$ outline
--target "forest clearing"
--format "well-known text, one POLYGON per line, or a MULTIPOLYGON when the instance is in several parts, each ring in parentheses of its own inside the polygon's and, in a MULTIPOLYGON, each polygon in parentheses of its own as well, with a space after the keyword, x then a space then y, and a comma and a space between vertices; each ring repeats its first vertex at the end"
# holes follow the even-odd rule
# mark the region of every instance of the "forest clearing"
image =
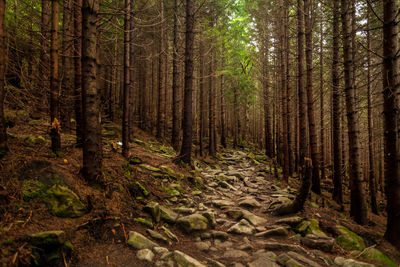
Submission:
POLYGON ((400 197, 399 42, 399 0, 76 0, 0 0, 0 266, 125 266, 217 267, 330 266, 400 266, 400 197))

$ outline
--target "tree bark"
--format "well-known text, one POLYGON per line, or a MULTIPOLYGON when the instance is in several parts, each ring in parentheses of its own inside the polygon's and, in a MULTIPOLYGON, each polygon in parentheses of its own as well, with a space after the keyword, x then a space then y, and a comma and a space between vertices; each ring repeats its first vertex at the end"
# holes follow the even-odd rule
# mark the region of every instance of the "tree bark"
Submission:
POLYGON ((176 152, 179 148, 179 116, 178 112, 180 104, 179 93, 180 90, 178 82, 179 78, 178 71, 178 0, 174 0, 174 17, 173 40, 173 55, 172 62, 173 66, 172 81, 172 132, 171 143, 176 152))
MULTIPOLYGON (((227 146, 226 142, 225 123, 225 107, 224 92, 225 94, 224 85, 225 87, 224 80, 224 75, 222 72, 220 79, 220 106, 220 116, 221 140, 221 144, 225 149, 227 146)), ((222 48, 221 65, 221 69, 223 72, 225 65, 225 46, 223 43, 222 48)))
POLYGON ((76 142, 79 147, 83 144, 83 131, 82 108, 82 47, 82 8, 83 4, 82 0, 75 0, 74 7, 74 107, 76 127, 76 142))
POLYGON ((163 122, 163 112, 162 114, 163 101, 165 101, 165 96, 163 96, 163 79, 164 53, 164 0, 160 0, 160 19, 161 23, 160 27, 159 46, 159 51, 158 74, 158 96, 157 119, 157 130, 156 135, 157 139, 162 137, 163 122))
POLYGON ((325 139, 324 114, 324 76, 323 78, 324 69, 323 62, 324 64, 323 57, 323 24, 322 19, 321 17, 320 28, 320 57, 319 61, 320 65, 320 98, 320 149, 319 153, 320 157, 320 163, 321 179, 325 179, 325 147, 324 145, 325 139))
POLYGON ((50 132, 51 140, 51 148, 54 153, 61 150, 61 142, 60 131, 61 133, 59 102, 59 95, 58 62, 58 45, 59 9, 59 5, 58 0, 52 0, 52 7, 51 30, 51 37, 50 60, 51 64, 50 77, 50 116, 51 128, 50 132))
POLYGON ((84 127, 83 136, 83 167, 82 172, 86 180, 94 182, 101 176, 102 162, 102 153, 101 128, 99 118, 99 104, 97 84, 97 62, 96 58, 97 52, 97 26, 99 6, 98 0, 83 0, 82 19, 82 75, 82 100, 83 122, 84 127))
POLYGON ((399 148, 399 128, 398 121, 399 117, 398 110, 399 78, 398 55, 398 25, 399 21, 398 16, 398 0, 386 0, 384 3, 383 48, 383 88, 384 110, 384 151, 385 155, 384 158, 385 164, 384 168, 385 182, 385 189, 387 201, 387 226, 385 234, 385 238, 398 249, 400 249, 400 192, 400 184, 399 161, 400 157, 399 148))
POLYGON ((183 136, 182 145, 179 157, 184 163, 191 164, 192 137, 192 101, 193 79, 193 57, 194 29, 194 0, 186 0, 186 31, 185 35, 186 39, 185 54, 185 69, 184 92, 183 123, 182 121, 183 136))
POLYGON ((5 16, 6 0, 0 0, 0 159, 4 156, 8 150, 7 139, 6 125, 4 113, 5 87, 4 89, 5 83, 5 63, 6 59, 5 54, 5 44, 4 21, 5 16))
POLYGON ((346 104, 348 130, 349 146, 349 165, 350 169, 349 174, 351 182, 351 216, 353 216, 355 221, 360 224, 367 224, 367 209, 365 199, 365 191, 363 185, 364 181, 363 180, 360 157, 359 144, 359 125, 357 119, 356 101, 354 89, 354 78, 353 80, 354 65, 352 53, 352 48, 351 35, 352 33, 350 21, 350 15, 351 7, 347 0, 341 0, 341 11, 342 21, 343 43, 344 71, 346 104))
POLYGON ((129 113, 130 87, 130 49, 129 51, 130 45, 130 12, 131 14, 130 5, 130 0, 125 0, 124 31, 124 80, 123 99, 123 103, 122 126, 122 153, 125 158, 129 158, 129 140, 130 126, 129 113))

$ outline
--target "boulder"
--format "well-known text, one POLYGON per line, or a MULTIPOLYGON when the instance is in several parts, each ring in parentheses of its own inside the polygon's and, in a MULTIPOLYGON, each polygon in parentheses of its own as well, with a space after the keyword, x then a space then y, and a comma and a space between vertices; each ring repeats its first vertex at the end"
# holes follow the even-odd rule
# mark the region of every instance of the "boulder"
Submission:
POLYGON ((161 216, 160 206, 157 202, 153 202, 154 201, 147 203, 148 204, 144 207, 144 211, 150 213, 156 223, 160 222, 161 216))
POLYGON ((254 258, 256 259, 249 263, 248 262, 248 267, 277 267, 279 266, 276 262, 275 260, 276 256, 273 252, 263 252, 261 253, 257 253, 256 257, 254 258))
POLYGON ((287 252, 287 254, 290 258, 291 258, 306 266, 315 267, 321 267, 321 265, 299 254, 295 252, 291 251, 287 252))
POLYGON ((166 207, 160 205, 159 207, 161 219, 166 222, 169 223, 175 223, 178 217, 178 214, 166 207))
POLYGON ((64 231, 58 230, 54 230, 52 231, 48 231, 36 233, 31 235, 31 241, 33 245, 41 247, 52 246, 62 245, 65 243, 66 239, 66 235, 64 231))
POLYGON ((209 227, 209 221, 207 218, 200 214, 194 214, 186 216, 185 216, 178 219, 176 222, 185 232, 190 233, 196 231, 207 230, 209 227))
POLYGON ((334 262, 337 266, 350 267, 375 267, 375 265, 358 261, 357 261, 353 259, 348 259, 341 257, 336 257, 334 261, 334 262))
POLYGON ((156 262, 156 266, 168 266, 187 267, 206 267, 206 266, 190 256, 185 254, 181 251, 175 250, 176 251, 165 254, 156 262))
POLYGON ((159 233, 150 229, 147 229, 146 231, 153 239, 170 245, 170 241, 165 237, 159 233))
POLYGON ((361 250, 365 249, 365 244, 363 238, 362 238, 355 233, 351 231, 345 227, 337 224, 336 228, 340 234, 336 237, 336 241, 338 245, 347 250, 361 250))
POLYGON ((223 258, 237 259, 244 258, 244 259, 249 257, 249 254, 246 252, 240 250, 232 249, 227 249, 223 255, 223 258))
POLYGON ((280 219, 275 222, 278 224, 286 224, 290 226, 295 227, 299 224, 304 220, 304 218, 297 216, 292 216, 294 217, 289 217, 280 219))
POLYGON ((142 249, 138 251, 137 254, 136 254, 139 260, 143 260, 151 262, 153 259, 155 255, 154 254, 150 249, 142 249))
POLYGON ((44 199, 51 213, 58 217, 64 217, 62 218, 70 217, 72 218, 79 217, 87 213, 87 209, 86 205, 82 203, 77 195, 73 191, 68 188, 64 186, 58 185, 54 185, 46 191, 46 195, 44 199))
POLYGON ((132 246, 134 248, 139 250, 148 248, 158 247, 159 245, 150 240, 141 234, 137 232, 133 231, 132 230, 129 234, 129 236, 128 245, 132 246))
POLYGON ((255 236, 259 237, 263 237, 280 236, 286 236, 290 233, 289 232, 286 228, 282 227, 279 227, 265 231, 257 233, 255 236))
POLYGON ((394 262, 386 255, 377 249, 373 248, 368 248, 363 252, 362 257, 362 258, 376 262, 382 265, 382 266, 393 267, 398 267, 398 265, 394 262))
POLYGON ((335 243, 335 239, 330 237, 328 237, 312 234, 305 235, 307 236, 301 238, 301 243, 306 246, 310 248, 312 248, 322 250, 326 252, 331 252, 335 243))
POLYGON ((249 235, 253 234, 256 230, 247 220, 243 219, 236 224, 229 228, 227 232, 230 233, 241 234, 245 235, 249 235))
POLYGON ((259 226, 266 225, 268 221, 264 218, 258 216, 250 212, 245 210, 243 213, 242 218, 246 219, 247 220, 253 225, 255 226, 259 226))

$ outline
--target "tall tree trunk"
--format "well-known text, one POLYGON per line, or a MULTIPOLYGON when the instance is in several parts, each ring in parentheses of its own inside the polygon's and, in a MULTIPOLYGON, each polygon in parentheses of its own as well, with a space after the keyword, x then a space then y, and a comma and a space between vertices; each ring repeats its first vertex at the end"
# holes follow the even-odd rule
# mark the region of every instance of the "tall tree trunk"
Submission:
POLYGON ((340 119, 340 106, 339 77, 338 65, 339 63, 339 1, 333 1, 333 10, 332 33, 333 37, 332 44, 332 143, 333 165, 333 199, 339 204, 341 204, 343 199, 342 190, 342 178, 341 171, 342 163, 340 143, 341 138, 340 119))
POLYGON ((341 0, 341 7, 343 42, 344 72, 347 119, 348 128, 349 148, 349 160, 351 187, 351 215, 357 223, 362 224, 367 223, 367 210, 365 198, 365 193, 363 185, 364 181, 363 180, 360 157, 359 144, 359 125, 357 119, 356 100, 354 90, 354 78, 353 80, 354 65, 352 53, 352 48, 351 35, 352 33, 350 21, 350 15, 351 7, 347 0, 341 0))
POLYGON ((179 147, 179 116, 178 112, 180 104, 179 93, 180 90, 178 82, 179 78, 178 71, 178 0, 174 0, 174 17, 173 40, 173 55, 172 62, 173 66, 172 81, 172 134, 171 143, 174 149, 177 151, 179 147))
POLYGON ((99 113, 100 109, 98 96, 97 81, 97 63, 96 59, 97 51, 97 28, 99 5, 98 0, 83 0, 82 19, 82 75, 82 100, 83 122, 84 127, 83 136, 83 167, 82 172, 86 180, 95 182, 101 174, 102 164, 102 152, 101 129, 99 118, 99 113))
POLYGON ((179 157, 184 163, 191 164, 192 137, 192 101, 193 79, 193 57, 194 29, 194 0, 186 0, 186 31, 185 35, 186 39, 185 54, 185 69, 184 92, 183 122, 182 120, 183 138, 182 145, 179 157))
POLYGON ((60 131, 61 133, 59 102, 59 94, 58 63, 58 44, 59 10, 59 5, 58 0, 52 0, 52 8, 51 31, 51 39, 50 60, 51 64, 50 85, 50 108, 51 128, 50 132, 51 140, 51 148, 53 152, 61 151, 61 142, 60 131))
MULTIPOLYGON (((370 201, 371 209, 374 214, 378 214, 378 211, 376 195, 377 194, 376 187, 374 156, 373 141, 373 131, 372 118, 371 95, 371 55, 370 50, 371 48, 370 31, 367 31, 367 45, 368 49, 367 54, 367 99, 368 115, 367 113, 368 121, 368 134, 369 168, 369 189, 370 201)), ((370 11, 368 7, 367 16, 367 25, 368 29, 370 25, 370 11)))
POLYGON ((385 164, 385 189, 387 201, 387 226, 385 234, 385 239, 392 243, 396 248, 400 250, 400 184, 399 161, 400 157, 399 146, 399 128, 398 121, 399 117, 398 110, 399 78, 398 55, 398 25, 399 21, 398 16, 398 0, 385 0, 384 5, 383 45, 383 86, 384 108, 384 128, 385 134, 384 138, 385 158, 384 156, 385 164))
MULTIPOLYGON (((41 46, 39 67, 38 72, 43 75, 39 80, 39 86, 42 91, 42 96, 44 100, 47 93, 48 88, 49 90, 49 75, 50 63, 49 58, 50 24, 50 17, 51 11, 50 4, 50 0, 42 0, 41 26, 41 35, 40 44, 41 46)), ((45 102, 40 103, 43 105, 45 102)), ((17 16, 17 11, 15 15, 17 16)), ((40 107, 37 108, 40 110, 40 107)))
POLYGON ((321 194, 320 182, 319 169, 319 160, 316 129, 314 111, 313 83, 313 38, 312 21, 311 14, 312 12, 311 7, 312 5, 311 0, 305 0, 304 3, 305 23, 306 35, 305 33, 306 49, 305 55, 306 53, 307 83, 307 99, 308 115, 309 137, 310 151, 312 163, 312 191, 317 194, 321 194))
POLYGON ((323 57, 323 24, 322 19, 321 17, 320 28, 320 57, 319 61, 320 65, 320 98, 320 149, 319 153, 320 157, 320 161, 321 179, 325 179, 325 149, 324 145, 325 139, 324 115, 324 76, 323 78, 324 69, 323 62, 324 64, 323 57))
MULTIPOLYGON (((225 123, 225 110, 224 91, 225 93, 224 86, 225 86, 224 81, 224 76, 223 71, 220 78, 220 103, 220 118, 221 138, 221 144, 225 149, 227 146, 226 142, 225 123)), ((222 47, 221 66, 221 67, 222 72, 225 66, 225 46, 223 43, 222 47)))
POLYGON ((164 75, 163 71, 164 57, 164 0, 160 0, 160 21, 161 23, 160 27, 159 46, 159 51, 158 74, 158 96, 157 119, 157 130, 156 135, 157 139, 162 137, 163 122, 163 112, 162 114, 163 101, 165 101, 165 96, 163 96, 163 79, 164 75))
POLYGON ((123 99, 123 103, 122 126, 122 153, 125 158, 129 158, 129 140, 130 126, 129 113, 130 87, 130 37, 130 3, 131 0, 125 0, 124 31, 124 80, 123 99))
POLYGON ((6 125, 4 114, 4 110, 5 88, 4 90, 5 82, 5 59, 6 61, 5 54, 5 43, 4 22, 6 2, 5 0, 0 0, 0 159, 4 156, 8 150, 7 140, 6 125))
MULTIPOLYGON (((134 133, 133 129, 134 121, 134 89, 135 75, 134 66, 135 62, 134 57, 134 39, 135 35, 134 31, 134 27, 135 20, 134 22, 135 9, 134 11, 135 5, 135 0, 130 0, 130 7, 129 30, 129 63, 129 80, 130 78, 129 85, 129 117, 129 141, 133 139, 133 135, 134 133)), ((143 105, 146 106, 145 100, 145 95, 141 93, 140 98, 141 96, 143 105)), ((147 65, 143 63, 143 69, 145 70, 147 65)), ((146 117, 145 111, 143 113, 142 117, 146 117)), ((143 119, 146 121, 146 118, 143 119)))
POLYGON ((83 4, 82 0, 75 0, 74 7, 74 77, 74 107, 76 127, 76 142, 79 147, 83 144, 83 130, 82 107, 82 45, 82 8, 83 4))
POLYGON ((271 135, 270 119, 269 94, 269 54, 267 36, 262 37, 265 38, 264 43, 263 51, 264 56, 263 63, 263 81, 264 97, 263 101, 264 109, 264 117, 265 139, 265 144, 266 154, 267 156, 272 158, 273 156, 273 147, 272 149, 273 143, 273 139, 271 135))
MULTIPOLYGON (((214 112, 214 90, 215 92, 214 83, 213 62, 214 60, 213 55, 213 51, 210 51, 211 55, 209 65, 209 90, 208 94, 209 114, 208 112, 209 118, 209 128, 208 126, 209 134, 209 155, 211 156, 215 156, 215 148, 214 144, 215 140, 214 131, 214 125, 215 121, 214 112)), ((211 22, 209 27, 213 27, 213 23, 211 22)), ((210 45, 212 45, 212 38, 210 41, 210 45)))
POLYGON ((205 97, 204 80, 204 43, 201 35, 200 37, 200 42, 199 53, 200 57, 199 62, 199 76, 200 74, 199 80, 200 100, 200 125, 199 148, 200 156, 203 156, 204 144, 205 121, 205 108, 204 101, 205 97))

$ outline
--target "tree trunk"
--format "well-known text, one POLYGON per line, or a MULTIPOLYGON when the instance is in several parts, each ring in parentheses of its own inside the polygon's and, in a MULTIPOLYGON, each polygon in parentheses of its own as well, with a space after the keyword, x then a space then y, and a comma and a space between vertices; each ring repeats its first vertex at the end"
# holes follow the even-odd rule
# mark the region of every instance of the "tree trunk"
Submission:
MULTIPOLYGON (((41 26, 41 36, 40 43, 41 47, 40 54, 40 59, 38 71, 42 75, 39 79, 39 86, 42 91, 42 96, 45 100, 47 93, 48 88, 49 90, 49 73, 50 65, 49 56, 48 51, 49 53, 50 27, 50 12, 51 14, 50 5, 50 0, 42 0, 41 26)), ((46 102, 44 101, 41 103, 42 105, 46 102)), ((40 105, 37 109, 40 110, 40 105)), ((17 16, 17 11, 15 15, 17 16)))
POLYGON ((340 143, 341 138, 340 119, 340 110, 339 73, 338 69, 339 59, 339 1, 333 1, 333 10, 332 33, 333 37, 332 44, 332 111, 332 143, 333 165, 333 198, 338 204, 342 204, 343 199, 342 188, 342 174, 341 176, 342 163, 340 143))
POLYGON ((270 117, 269 96, 269 50, 267 38, 269 38, 267 36, 263 36, 264 39, 265 37, 263 51, 264 49, 263 70, 263 74, 264 100, 263 104, 264 106, 264 117, 265 139, 265 143, 266 155, 271 158, 273 157, 273 147, 272 149, 273 143, 273 139, 271 135, 270 117))
MULTIPOLYGON (((378 214, 377 200, 376 197, 377 192, 376 191, 374 155, 373 142, 373 131, 372 118, 371 95, 371 55, 370 50, 371 48, 370 31, 367 31, 367 48, 368 46, 367 55, 367 101, 368 115, 367 113, 368 121, 368 134, 369 168, 369 189, 370 201, 371 209, 374 214, 378 214)), ((367 14, 367 26, 369 29, 370 21, 370 11, 368 7, 367 14)))
POLYGON ((398 132, 399 128, 398 121, 399 116, 398 111, 399 78, 398 59, 398 25, 399 21, 398 16, 398 0, 386 0, 384 4, 383 46, 383 86, 384 108, 384 131, 385 165, 384 169, 385 179, 385 189, 387 201, 387 228, 385 234, 385 239, 392 243, 396 248, 400 250, 400 196, 399 149, 399 139, 398 132))
POLYGON ((325 179, 325 149, 324 145, 325 139, 324 115, 324 83, 323 70, 324 72, 323 63, 323 24, 322 19, 321 17, 320 28, 320 57, 319 61, 320 65, 320 149, 319 153, 320 157, 320 161, 321 179, 325 179))
POLYGON ((160 26, 159 47, 159 51, 158 74, 158 96, 157 119, 157 130, 156 135, 157 139, 162 137, 163 122, 163 112, 162 114, 163 101, 165 101, 165 96, 163 96, 163 81, 164 47, 164 24, 163 26, 164 20, 164 0, 160 0, 160 20, 161 24, 160 26))
POLYGON ((172 62, 173 65, 172 82, 172 134, 171 143, 174 149, 177 151, 179 147, 179 116, 178 112, 180 104, 179 93, 180 88, 178 82, 179 78, 178 71, 178 0, 174 0, 174 17, 173 40, 173 55, 172 62))
MULTIPOLYGON (((225 94, 224 85, 225 87, 224 80, 224 74, 222 73, 220 79, 220 103, 220 118, 221 138, 221 144, 225 149, 227 146, 226 142, 225 125, 225 111, 224 92, 225 94)), ((223 43, 222 48, 221 65, 221 69, 223 72, 223 70, 225 66, 225 46, 223 43)))
POLYGON ((4 90, 5 82, 5 43, 4 22, 5 14, 6 0, 0 0, 0 159, 4 156, 8 150, 7 140, 6 125, 4 114, 4 110, 5 88, 4 90))
MULTIPOLYGON (((130 0, 130 7, 129 30, 129 67, 129 109, 129 141, 133 139, 134 111, 134 89, 135 75, 134 66, 135 62, 134 57, 134 39, 135 35, 134 30, 134 14, 135 0, 130 0)), ((144 93, 138 97, 144 98, 144 93)), ((146 64, 143 64, 143 68, 146 69, 146 64)), ((144 100, 142 102, 145 107, 146 104, 144 100)), ((141 116, 145 117, 145 113, 141 116)), ((143 119, 146 120, 146 118, 143 119)))
POLYGON ((342 29, 343 35, 343 46, 344 68, 345 89, 347 117, 349 146, 349 165, 350 169, 349 173, 351 182, 351 215, 357 223, 362 224, 367 223, 367 209, 365 199, 365 193, 363 183, 364 183, 362 173, 359 148, 359 126, 357 118, 356 101, 354 90, 354 78, 353 80, 354 65, 352 51, 350 16, 351 7, 347 0, 341 0, 342 29))
POLYGON ((191 164, 192 137, 192 100, 193 78, 193 57, 194 29, 194 0, 186 0, 186 31, 185 35, 186 39, 185 54, 185 69, 184 92, 183 123, 182 121, 183 136, 182 145, 179 157, 184 163, 191 164))
MULTIPOLYGON (((214 89, 215 91, 214 85, 213 60, 214 62, 213 54, 212 56, 213 51, 212 50, 210 51, 211 55, 209 65, 209 90, 208 94, 209 114, 208 112, 209 118, 209 128, 208 126, 209 134, 209 155, 211 156, 215 156, 215 148, 214 144, 215 140, 214 131, 214 124, 215 120, 214 113, 214 89)), ((211 22, 209 27, 213 27, 213 23, 211 22)), ((210 41, 210 45, 212 45, 212 38, 210 41)))
POLYGON ((83 0, 82 19, 82 75, 82 100, 83 122, 84 127, 83 136, 83 167, 82 172, 86 180, 94 182, 101 176, 102 162, 102 151, 101 128, 99 118, 99 105, 97 83, 97 63, 96 59, 97 51, 97 28, 99 5, 98 0, 83 0))
POLYGON ((200 42, 199 53, 200 57, 199 62, 199 76, 200 74, 199 80, 200 100, 200 125, 199 148, 200 156, 203 156, 204 145, 204 141, 205 123, 205 112, 204 101, 205 97, 204 80, 204 43, 202 39, 202 36, 200 36, 200 42))
POLYGON ((51 39, 50 60, 51 64, 50 83, 50 108, 51 128, 50 132, 51 140, 51 148, 54 153, 61 150, 61 142, 60 131, 61 133, 59 102, 59 95, 58 62, 58 44, 59 10, 59 5, 58 0, 52 0, 52 8, 51 31, 51 39))
POLYGON ((123 99, 123 103, 122 126, 122 153, 125 158, 129 158, 129 140, 130 126, 129 113, 130 87, 130 49, 129 51, 130 45, 130 11, 131 13, 130 6, 130 0, 125 0, 124 31, 124 80, 123 99))
POLYGON ((76 142, 79 147, 83 144, 83 130, 82 107, 82 46, 82 8, 83 4, 82 0, 75 0, 74 7, 74 77, 74 106, 76 129, 76 142))
POLYGON ((315 121, 314 110, 313 85, 313 41, 312 20, 311 16, 312 10, 310 9, 312 5, 311 0, 304 0, 305 26, 306 32, 305 36, 306 46, 306 53, 307 82, 307 101, 309 136, 310 151, 312 163, 312 191, 317 194, 321 194, 320 182, 319 169, 319 158, 317 144, 317 137, 315 121))

